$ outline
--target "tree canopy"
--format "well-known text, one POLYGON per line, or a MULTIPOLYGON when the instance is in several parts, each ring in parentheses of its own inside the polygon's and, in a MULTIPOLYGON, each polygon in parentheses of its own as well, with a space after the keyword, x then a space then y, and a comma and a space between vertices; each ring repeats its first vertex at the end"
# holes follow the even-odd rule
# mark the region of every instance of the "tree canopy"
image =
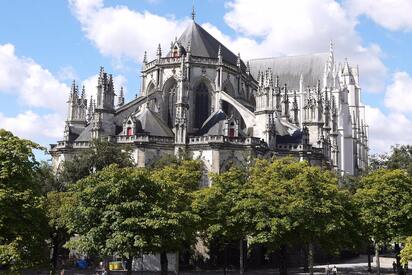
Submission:
POLYGON ((74 183, 79 180, 84 178, 93 173, 101 170, 111 164, 116 164, 120 167, 129 167, 133 166, 133 163, 129 146, 121 146, 117 144, 114 144, 108 141, 100 140, 94 140, 91 147, 80 151, 72 156, 72 158, 63 162, 63 166, 60 170, 59 181, 65 184, 70 183, 74 183))
POLYGON ((41 265, 47 261, 47 248, 46 244, 47 232, 44 227, 47 222, 42 206, 42 201, 40 183, 36 180, 39 164, 35 159, 33 152, 34 149, 41 149, 40 146, 30 141, 18 138, 11 133, 0 128, 0 237, 0 265, 5 265, 12 269, 17 269, 41 265))
POLYGON ((411 178, 405 170, 398 169, 394 170, 379 169, 363 177, 360 181, 360 185, 355 194, 355 200, 360 212, 360 219, 370 237, 378 243, 383 244, 407 236, 412 233, 412 216, 409 214, 412 213, 412 182, 411 178))

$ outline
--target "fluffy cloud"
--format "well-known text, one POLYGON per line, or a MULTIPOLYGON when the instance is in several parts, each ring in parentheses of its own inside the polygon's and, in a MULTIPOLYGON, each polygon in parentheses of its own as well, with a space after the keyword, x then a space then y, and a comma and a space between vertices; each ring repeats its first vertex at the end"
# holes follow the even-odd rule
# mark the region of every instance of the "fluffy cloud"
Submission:
POLYGON ((171 18, 162 17, 146 11, 142 12, 133 11, 124 6, 109 7, 105 7, 102 0, 69 0, 70 6, 74 14, 81 24, 82 29, 85 33, 87 38, 92 41, 103 55, 119 58, 126 57, 131 58, 136 61, 142 60, 144 51, 148 51, 149 54, 154 54, 160 42, 165 52, 168 48, 172 39, 182 31, 188 23, 188 19, 178 20, 171 18))
POLYGON ((31 107, 41 107, 49 109, 60 110, 64 105, 68 94, 69 88, 66 84, 60 82, 53 76, 51 72, 45 69, 30 58, 16 56, 14 46, 11 44, 0 45, 0 92, 3 92, 16 94, 19 100, 23 105, 31 107))
POLYGON ((353 15, 365 15, 381 26, 388 29, 392 31, 397 31, 401 30, 412 31, 412 18, 410 14, 412 7, 412 1, 408 0, 347 0, 346 5, 351 11, 353 15))
POLYGON ((42 143, 47 146, 44 141, 47 140, 54 141, 59 138, 61 138, 63 134, 64 122, 64 116, 58 113, 47 114, 45 115, 40 115, 30 110, 29 110, 12 117, 0 113, 0 127, 12 132, 16 135, 20 137, 33 140, 42 143))
MULTIPOLYGON (((359 64, 361 69, 363 87, 368 91, 382 91, 383 83, 386 69, 380 59, 381 51, 377 45, 362 45, 362 41, 355 29, 357 23, 356 18, 349 16, 347 10, 337 0, 298 0, 282 1, 260 0, 255 1, 243 0, 233 0, 226 3, 228 11, 225 16, 226 23, 237 32, 233 37, 224 34, 217 28, 209 23, 202 24, 205 28, 235 53, 240 52, 243 58, 301 54, 316 52, 327 51, 331 39, 335 42, 337 58, 349 57, 352 65, 359 64)), ((146 49, 152 56, 159 41, 163 46, 163 50, 167 51, 169 43, 173 38, 181 33, 188 23, 188 18, 180 19, 169 17, 164 17, 145 11, 141 12, 131 10, 124 6, 111 7, 103 5, 103 0, 69 0, 70 6, 74 14, 79 21, 87 38, 92 41, 102 54, 117 59, 124 57, 131 58, 136 61, 140 61, 146 49)))
MULTIPOLYGON (((249 48, 254 57, 303 54, 328 51, 329 41, 333 39, 335 46, 335 53, 338 59, 348 58, 352 65, 359 64, 362 76, 362 85, 365 90, 373 92, 382 91, 386 69, 381 60, 381 51, 378 45, 374 44, 365 46, 355 28, 357 24, 356 18, 350 16, 346 8, 337 1, 333 0, 297 0, 281 1, 259 0, 255 1, 241 0, 233 0, 227 3, 228 11, 225 16, 226 23, 243 36, 244 48, 249 48), (252 38, 259 42, 255 45, 249 42, 252 38)), ((235 45, 240 44, 240 37, 233 41, 235 45)))
MULTIPOLYGON (((53 141, 62 137, 67 108, 66 103, 69 93, 70 87, 66 84, 58 80, 64 80, 78 78, 75 70, 70 66, 62 68, 57 75, 57 77, 30 58, 17 56, 15 53, 15 47, 11 44, 0 45, 0 92, 4 92, 11 96, 16 96, 20 104, 28 108, 28 110, 14 116, 8 116, 0 112, 0 127, 8 130, 22 137, 31 139, 44 145, 48 142, 53 141), (41 115, 34 109, 39 107, 43 109, 41 115)), ((97 75, 93 75, 82 82, 89 96, 93 94, 96 99, 97 75)), ((126 78, 120 74, 114 77, 115 90, 119 92, 120 86, 126 86, 126 78)))
POLYGON ((392 110, 399 112, 408 113, 412 113, 412 79, 410 75, 406 72, 396 72, 393 77, 393 81, 387 88, 384 101, 386 106, 392 110))
POLYGON ((378 108, 366 106, 366 121, 369 126, 369 146, 371 149, 371 153, 388 152, 390 148, 390 146, 398 144, 412 144, 412 120, 405 115, 397 112, 385 114, 378 108))

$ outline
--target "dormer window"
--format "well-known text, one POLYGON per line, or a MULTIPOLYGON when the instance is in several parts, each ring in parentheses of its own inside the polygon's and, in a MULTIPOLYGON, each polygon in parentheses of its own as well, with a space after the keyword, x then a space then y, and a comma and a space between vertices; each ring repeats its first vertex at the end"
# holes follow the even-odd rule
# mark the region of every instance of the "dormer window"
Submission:
POLYGON ((230 124, 229 129, 229 133, 228 133, 230 138, 236 137, 235 136, 235 127, 236 127, 234 122, 232 121, 230 124))
POLYGON ((177 46, 174 46, 172 53, 172 57, 179 57, 179 50, 177 46))

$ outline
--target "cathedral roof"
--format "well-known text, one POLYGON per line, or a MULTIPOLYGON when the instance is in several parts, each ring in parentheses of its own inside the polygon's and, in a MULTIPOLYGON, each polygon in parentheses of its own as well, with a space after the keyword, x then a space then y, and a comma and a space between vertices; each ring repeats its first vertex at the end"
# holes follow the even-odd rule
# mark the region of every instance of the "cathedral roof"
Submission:
POLYGON ((227 115, 220 109, 210 115, 199 130, 197 134, 198 135, 222 135, 224 130, 223 128, 224 126, 222 122, 223 122, 227 119, 227 115))
MULTIPOLYGON (((193 20, 185 30, 178 40, 178 43, 183 46, 186 52, 190 41, 191 55, 201 57, 218 58, 219 45, 221 48, 221 52, 223 60, 231 64, 236 66, 238 57, 210 34, 207 31, 194 21, 193 20)), ((246 67, 245 66, 242 61, 242 67, 246 67)))
POLYGON ((303 81, 304 87, 310 86, 311 87, 316 86, 318 80, 323 80, 324 69, 329 57, 329 53, 325 52, 326 53, 320 53, 307 55, 263 58, 249 60, 250 68, 252 75, 256 80, 259 71, 265 72, 270 67, 274 76, 279 76, 279 84, 282 85, 286 83, 289 89, 297 90, 299 89, 300 77, 303 76, 303 81))
POLYGON ((143 130, 153 136, 172 137, 174 136, 173 132, 168 128, 168 126, 163 123, 163 122, 153 111, 146 107, 143 107, 135 116, 140 122, 143 130))

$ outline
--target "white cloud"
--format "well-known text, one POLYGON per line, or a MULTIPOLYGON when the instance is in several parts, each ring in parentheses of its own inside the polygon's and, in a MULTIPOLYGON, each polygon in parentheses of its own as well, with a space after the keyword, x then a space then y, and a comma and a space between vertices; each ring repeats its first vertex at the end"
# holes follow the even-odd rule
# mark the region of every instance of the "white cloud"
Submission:
POLYGON ((371 153, 389 152, 390 147, 397 144, 412 144, 412 120, 403 114, 393 112, 395 113, 384 114, 379 108, 368 106, 366 106, 366 121, 369 126, 369 146, 371 149, 371 153))
POLYGON ((395 111, 405 113, 412 113, 412 79, 410 75, 406 72, 396 72, 393 77, 393 81, 387 88, 384 101, 385 102, 385 106, 395 111))
POLYGON ((52 73, 38 64, 33 60, 29 58, 16 56, 14 46, 11 44, 0 45, 0 92, 11 93, 16 94, 19 100, 23 105, 31 107, 41 107, 49 109, 60 110, 63 108, 68 94, 69 88, 66 84, 59 82, 52 74, 52 73))
MULTIPOLYGON (((386 68, 382 62, 380 48, 374 44, 363 46, 362 41, 355 28, 357 24, 356 18, 349 15, 347 9, 335 0, 294 0, 284 1, 262 0, 233 0, 226 3, 228 11, 225 15, 225 22, 237 32, 233 37, 224 34, 216 27, 209 23, 202 24, 210 33, 236 53, 240 51, 242 58, 261 57, 302 54, 327 51, 331 39, 335 42, 337 58, 342 59, 347 56, 353 65, 360 64, 362 86, 367 91, 377 92, 383 90, 386 68)), ((124 6, 105 6, 102 0, 69 0, 70 6, 74 14, 79 21, 86 36, 98 49, 103 55, 112 57, 116 60, 126 57, 138 62, 142 59, 145 50, 149 51, 149 56, 153 56, 157 45, 160 41, 164 53, 168 51, 169 42, 176 36, 181 34, 188 23, 189 19, 176 19, 172 17, 164 17, 145 11, 134 11, 124 6)))
POLYGON ((57 79, 61 81, 71 81, 78 78, 78 76, 76 70, 71 66, 65 66, 61 68, 60 69, 57 73, 57 79))
POLYGON ((69 0, 70 6, 77 19, 78 19, 87 38, 92 41, 103 55, 110 56, 117 58, 127 57, 139 62, 141 61, 145 50, 150 54, 154 54, 157 48, 158 43, 162 44, 164 53, 168 51, 170 43, 175 36, 179 35, 187 24, 189 19, 177 20, 173 18, 162 17, 147 11, 141 12, 134 11, 124 6, 109 7, 105 7, 102 0, 69 0))
POLYGON ((64 128, 64 118, 61 114, 55 113, 43 115, 40 115, 30 110, 28 110, 13 117, 7 116, 4 114, 0 113, 0 127, 12 132, 16 135, 23 138, 34 140, 38 142, 44 141, 44 139, 56 141, 55 140, 62 137, 64 128))
MULTIPOLYGON (((6 116, 8 115, 0 112, 0 127, 8 130, 19 136, 33 140, 41 143, 46 140, 55 140, 62 137, 65 119, 67 115, 67 107, 66 102, 68 98, 70 87, 59 80, 77 78, 77 74, 71 66, 63 67, 57 75, 57 77, 30 58, 17 56, 15 53, 15 47, 11 44, 0 45, 0 91, 12 95, 16 95, 17 99, 24 106, 29 109, 14 116, 6 116), (41 115, 31 108, 42 108, 48 112, 41 115)), ((93 75, 85 80, 83 82, 90 96, 93 92, 95 97, 97 82, 97 75, 93 75)), ((126 86, 126 77, 117 74, 114 78, 115 91, 119 91, 120 86, 126 86)))
POLYGON ((357 16, 360 15, 365 15, 371 19, 379 25, 392 31, 401 31, 399 30, 412 31, 412 18, 411 14, 412 8, 412 1, 408 0, 348 0, 345 4, 351 12, 353 14, 357 16))
POLYGON ((242 46, 250 51, 247 55, 254 55, 254 57, 266 57, 271 56, 304 54, 316 52, 323 52, 329 50, 329 41, 333 39, 335 46, 335 54, 339 60, 348 57, 351 64, 360 66, 362 87, 367 91, 374 92, 382 91, 386 74, 386 68, 381 59, 381 51, 378 45, 374 44, 366 46, 362 44, 362 40, 355 28, 357 24, 356 18, 350 16, 344 6, 333 0, 294 0, 282 1, 260 0, 255 1, 241 0, 233 0, 227 3, 228 11, 225 16, 225 22, 241 35, 233 43, 236 48, 242 46), (251 38, 258 42, 256 46, 249 42, 251 38))

